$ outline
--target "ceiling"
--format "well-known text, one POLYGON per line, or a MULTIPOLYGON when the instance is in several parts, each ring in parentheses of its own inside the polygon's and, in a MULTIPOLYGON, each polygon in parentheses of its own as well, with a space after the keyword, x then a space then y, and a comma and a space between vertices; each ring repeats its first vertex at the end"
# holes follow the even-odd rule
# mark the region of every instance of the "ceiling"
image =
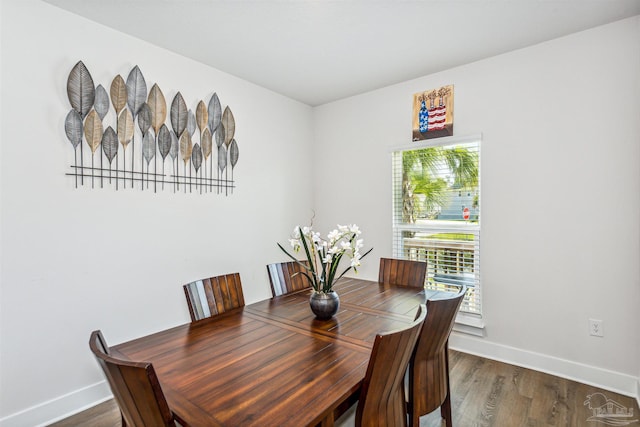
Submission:
POLYGON ((43 0, 107 26, 162 47, 306 104, 315 106, 433 73, 614 21, 640 14, 640 0, 304 0, 43 0))

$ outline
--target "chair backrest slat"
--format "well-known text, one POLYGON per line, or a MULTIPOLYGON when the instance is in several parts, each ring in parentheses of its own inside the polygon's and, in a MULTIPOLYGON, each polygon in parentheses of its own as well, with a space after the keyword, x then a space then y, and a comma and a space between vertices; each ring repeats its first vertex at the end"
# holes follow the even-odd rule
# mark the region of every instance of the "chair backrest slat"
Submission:
MULTIPOLYGON (((269 277, 273 297, 275 297, 311 287, 307 277, 300 272, 306 272, 306 269, 297 262, 293 261, 288 262, 276 263, 267 265, 267 269, 269 277)), ((308 261, 300 261, 300 263, 309 266, 308 261)))
POLYGON ((422 261, 405 260, 388 258, 381 258, 380 261, 379 275, 378 282, 383 283, 403 286, 423 288, 425 283, 427 268, 427 263, 422 261))
POLYGON ((136 362, 118 359, 110 355, 109 349, 100 331, 93 331, 90 340, 90 347, 106 376, 122 415, 128 427, 157 426, 175 426, 174 416, 169 407, 152 364, 147 362, 136 362))
POLYGON ((363 382, 356 412, 356 426, 394 426, 401 427, 407 425, 405 396, 404 389, 404 376, 424 321, 426 313, 425 305, 421 305, 415 321, 406 328, 396 331, 376 335, 366 374, 363 382))
POLYGON ((183 286, 192 321, 208 318, 245 305, 241 281, 239 273, 230 274, 207 278, 190 283, 183 286))

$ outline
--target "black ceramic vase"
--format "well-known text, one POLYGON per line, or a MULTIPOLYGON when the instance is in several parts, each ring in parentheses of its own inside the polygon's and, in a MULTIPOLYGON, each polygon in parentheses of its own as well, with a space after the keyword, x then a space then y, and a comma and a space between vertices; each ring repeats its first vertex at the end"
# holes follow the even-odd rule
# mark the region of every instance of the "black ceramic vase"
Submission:
POLYGON ((325 320, 329 319, 337 313, 340 303, 338 294, 333 291, 327 293, 315 292, 315 291, 311 293, 310 300, 310 305, 312 312, 316 315, 316 319, 325 320))

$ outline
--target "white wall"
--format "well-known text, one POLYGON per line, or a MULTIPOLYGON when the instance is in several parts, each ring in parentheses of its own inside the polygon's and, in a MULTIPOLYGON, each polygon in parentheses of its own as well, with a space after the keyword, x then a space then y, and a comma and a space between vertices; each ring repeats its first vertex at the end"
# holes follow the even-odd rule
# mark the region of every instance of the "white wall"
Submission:
POLYGON ((640 336, 637 332, 640 298, 639 231, 640 203, 640 16, 623 21, 315 108, 314 118, 316 171, 315 206, 320 227, 328 228, 337 222, 356 222, 361 226, 366 243, 376 248, 361 270, 362 277, 377 278, 377 258, 391 255, 391 176, 390 147, 409 144, 411 136, 412 94, 450 84, 454 84, 454 135, 483 134, 481 154, 482 206, 481 265, 485 337, 477 340, 464 336, 453 337, 456 347, 571 377, 634 395, 640 362, 640 336), (587 318, 604 320, 605 338, 588 337, 587 318))
MULTIPOLYGON (((0 424, 32 426, 66 414, 107 395, 102 374, 87 346, 90 331, 100 328, 111 345, 190 320, 181 285, 197 278, 240 271, 247 303, 270 296, 265 263, 283 260, 275 241, 285 241, 294 225, 310 215, 312 198, 307 192, 312 134, 312 108, 36 0, 2 0, 1 203, 1 336, 0 424), (194 112, 199 98, 207 101, 214 91, 234 111, 241 158, 235 170, 237 187, 232 197, 153 191, 75 188, 73 178, 64 176, 73 160, 73 150, 64 133, 64 119, 70 108, 66 93, 67 76, 77 60, 84 60, 96 83, 108 87, 117 73, 125 78, 133 65, 139 65, 150 87, 156 81, 170 103, 178 89, 194 112)), ((115 125, 113 109, 105 121, 115 125)))

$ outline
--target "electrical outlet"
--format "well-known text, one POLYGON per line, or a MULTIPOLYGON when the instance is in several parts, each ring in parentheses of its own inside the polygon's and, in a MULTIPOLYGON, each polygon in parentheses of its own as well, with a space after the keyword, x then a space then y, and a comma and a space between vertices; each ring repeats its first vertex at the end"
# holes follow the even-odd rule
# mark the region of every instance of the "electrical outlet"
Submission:
POLYGON ((603 321, 601 320, 593 319, 589 319, 589 332, 591 336, 595 336, 602 337, 604 336, 603 325, 603 321))

